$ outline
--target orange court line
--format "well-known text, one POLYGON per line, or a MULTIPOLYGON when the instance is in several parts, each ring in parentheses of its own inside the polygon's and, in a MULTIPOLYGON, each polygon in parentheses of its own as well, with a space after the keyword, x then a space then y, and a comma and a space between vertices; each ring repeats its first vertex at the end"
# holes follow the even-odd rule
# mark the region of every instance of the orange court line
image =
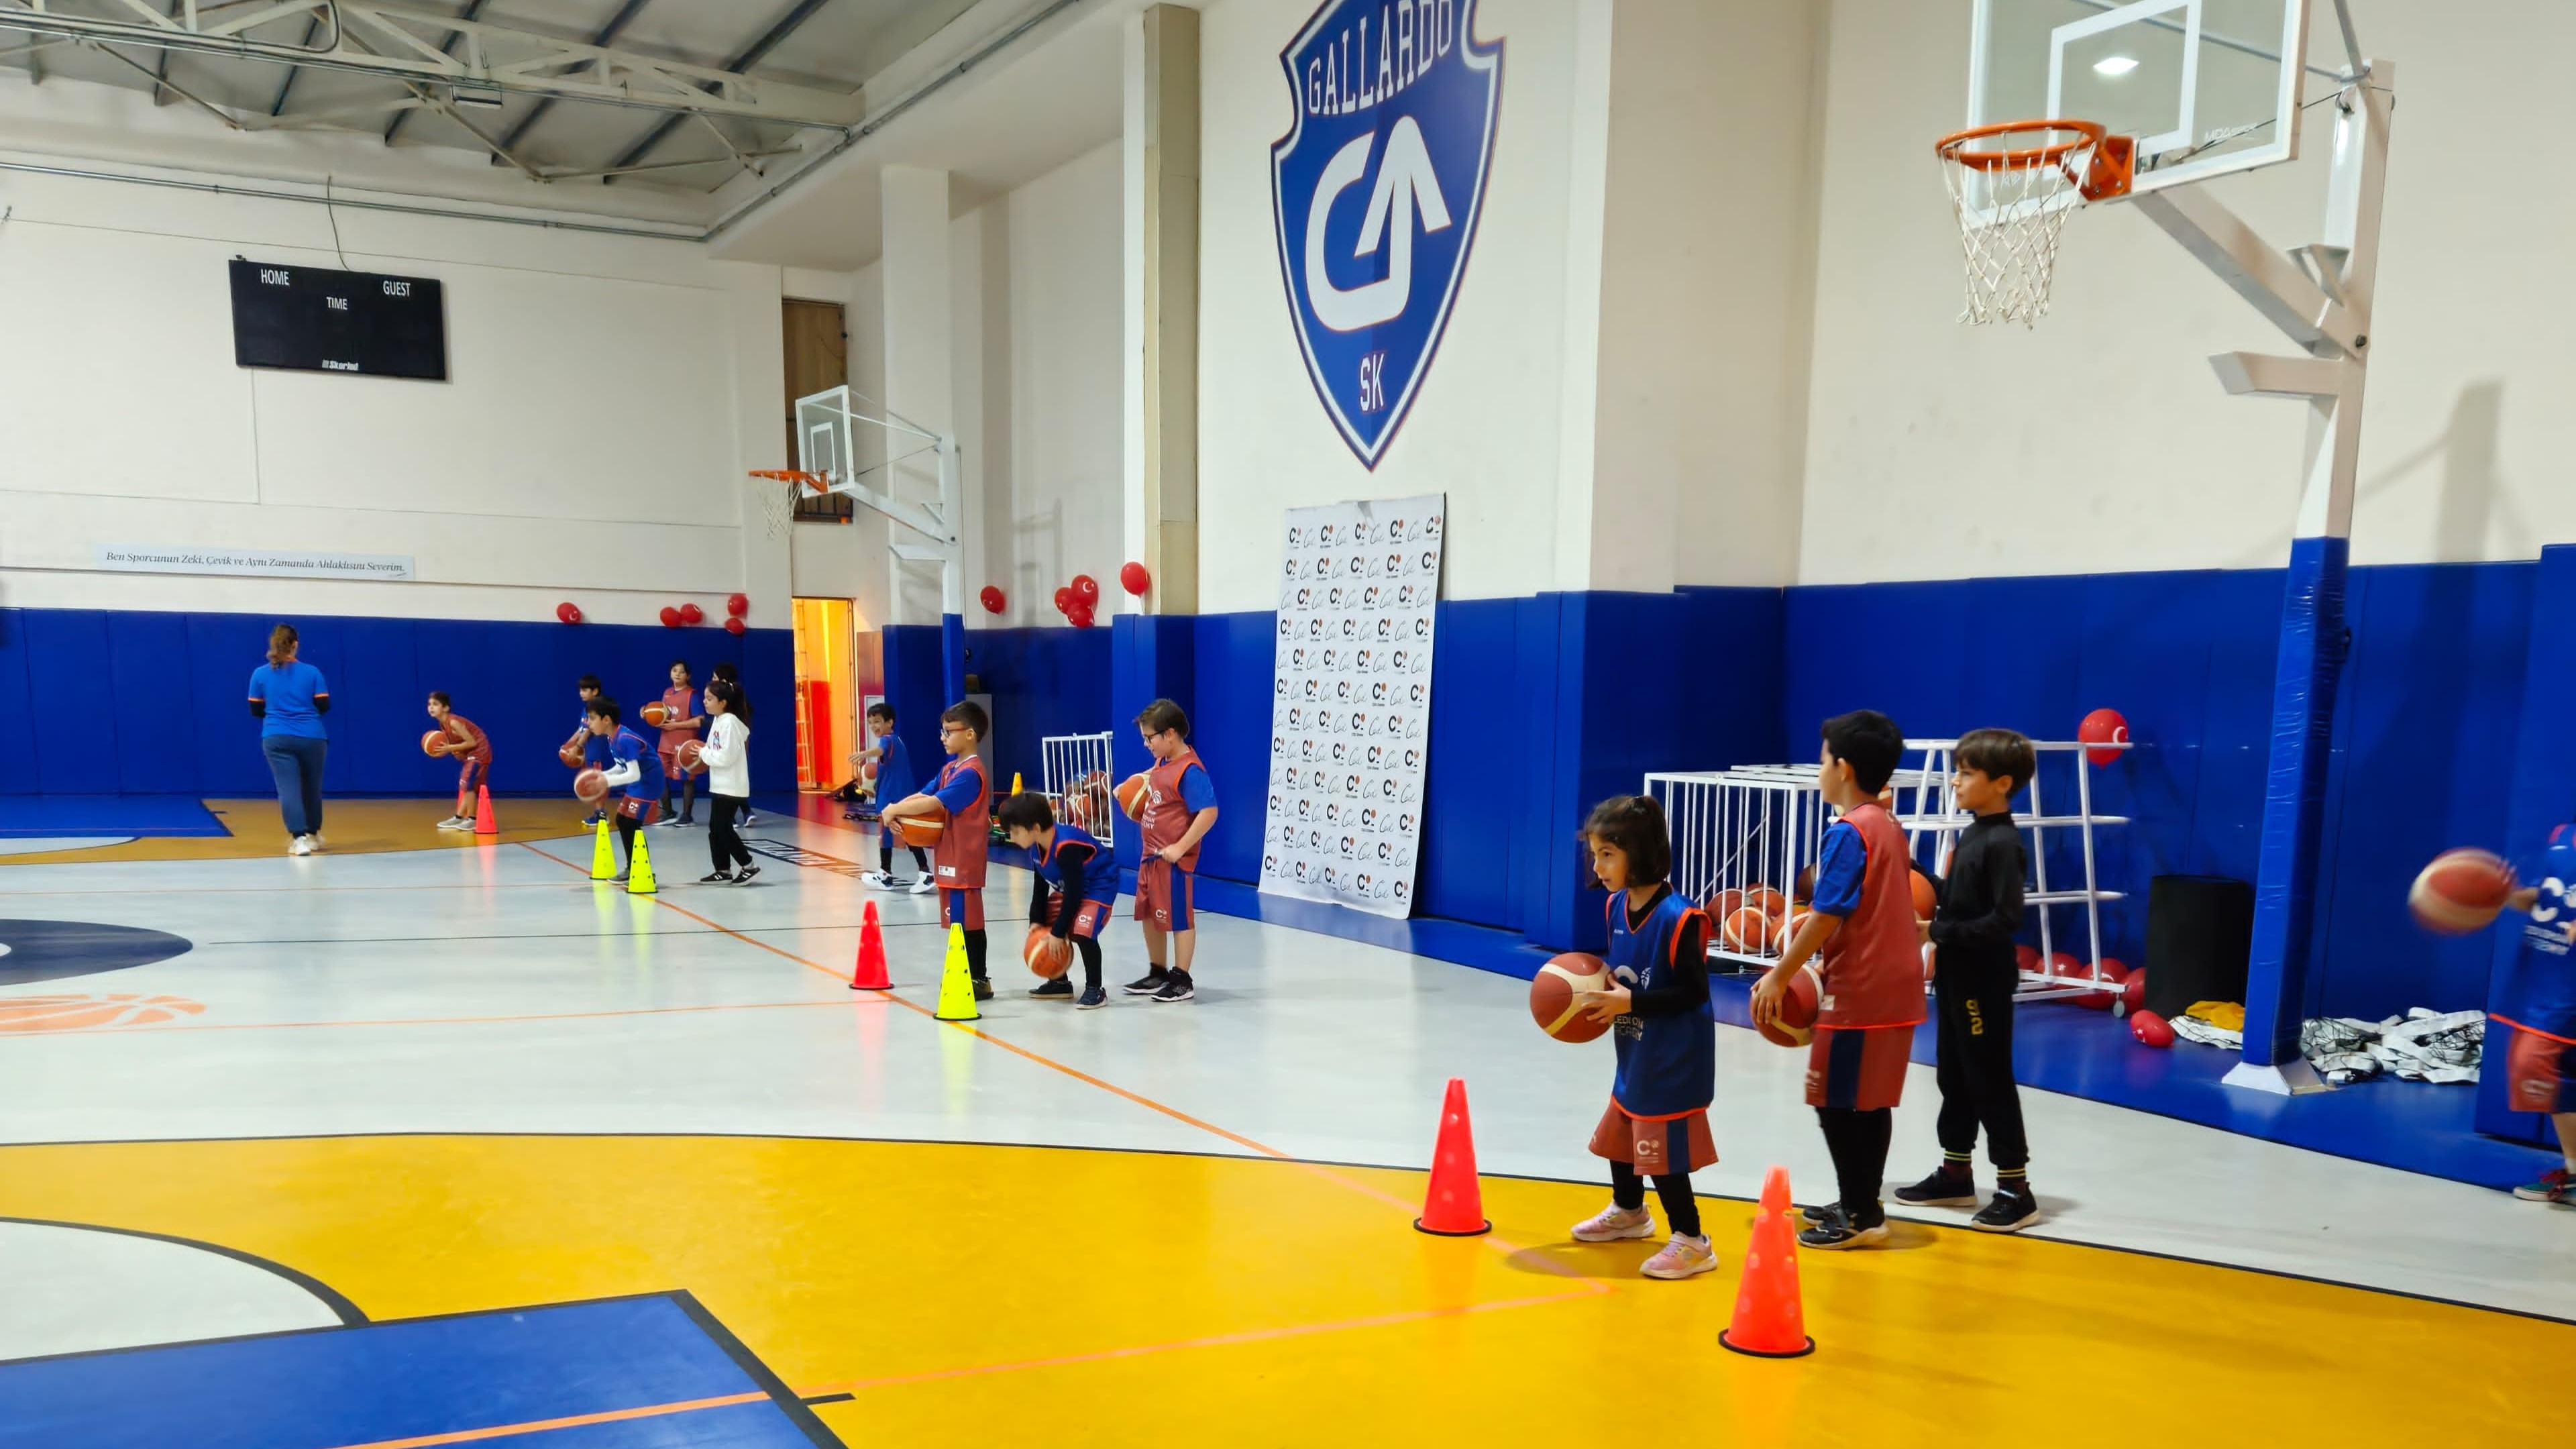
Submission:
POLYGON ((502 1437, 669 1415, 771 1400, 767 1392, 751 1391, 737 1394, 511 1424, 341 1446, 341 1449, 418 1449, 483 1441, 502 1437))
POLYGON ((1591 1294, 1562 1293, 1398 1312, 1331 1322, 1239 1331, 1155 1344, 1130 1346, 1026 1360, 925 1371, 809 1387, 798 1391, 800 1398, 810 1399, 827 1395, 985 1375, 1095 1363, 1173 1351, 1241 1345, 1299 1337, 1408 1324, 1474 1314, 1571 1301, 1591 1294))
POLYGON ((249 1031, 288 1029, 394 1027, 475 1024, 493 1024, 635 1017, 650 1015, 826 1007, 847 1004, 828 1000, 791 1002, 731 1003, 582 1012, 428 1018, 226 1023, 196 1022, 165 1026, 87 1027, 48 1032, 37 1026, 14 1027, 0 1023, 0 1033, 17 1031, 29 1035, 62 1036, 104 1034, 130 1036, 176 1032, 249 1031))

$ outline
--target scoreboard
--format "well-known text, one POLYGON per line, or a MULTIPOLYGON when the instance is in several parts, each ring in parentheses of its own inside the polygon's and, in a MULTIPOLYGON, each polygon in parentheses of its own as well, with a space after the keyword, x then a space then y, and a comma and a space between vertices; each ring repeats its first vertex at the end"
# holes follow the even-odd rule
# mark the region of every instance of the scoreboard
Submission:
POLYGON ((259 263, 237 258, 230 261, 230 282, 237 365, 248 367, 332 372, 441 381, 447 379, 442 284, 434 279, 399 277, 293 265, 259 263))

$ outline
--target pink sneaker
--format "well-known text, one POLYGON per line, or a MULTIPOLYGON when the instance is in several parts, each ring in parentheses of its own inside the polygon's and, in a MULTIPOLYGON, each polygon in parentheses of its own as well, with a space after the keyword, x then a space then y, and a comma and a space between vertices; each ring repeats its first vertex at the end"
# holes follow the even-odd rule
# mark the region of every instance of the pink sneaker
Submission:
POLYGON ((1652 1220, 1643 1207, 1633 1210, 1621 1209, 1615 1203, 1591 1218, 1575 1226, 1571 1233, 1576 1241, 1591 1243, 1651 1237, 1654 1230, 1652 1220))
POLYGON ((1709 1238, 1674 1234, 1666 1245, 1641 1266, 1641 1273, 1652 1278, 1672 1280, 1712 1271, 1720 1265, 1709 1238))

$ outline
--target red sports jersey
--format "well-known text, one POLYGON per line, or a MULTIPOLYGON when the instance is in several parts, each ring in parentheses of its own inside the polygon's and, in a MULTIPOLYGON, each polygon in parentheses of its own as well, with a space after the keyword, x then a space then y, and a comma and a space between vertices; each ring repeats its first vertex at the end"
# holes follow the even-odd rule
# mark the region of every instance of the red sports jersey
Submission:
POLYGON ((1912 909, 1911 880, 1912 862, 1904 835, 1885 808, 1871 801, 1846 811, 1841 820, 1859 832, 1866 854, 1859 904, 1821 952, 1821 988, 1817 1025, 1830 1028, 1888 1027, 1918 1024, 1926 1015, 1921 955, 1912 909))
MULTIPOLYGON (((1147 795, 1140 822, 1140 836, 1144 853, 1150 855, 1179 842, 1189 829, 1195 815, 1182 800, 1181 776, 1193 765, 1205 769, 1195 751, 1185 747, 1175 759, 1159 762, 1146 773, 1147 795)), ((1201 847, 1195 846, 1177 863, 1181 870, 1194 870, 1201 847)))
POLYGON ((461 714, 450 711, 445 720, 445 727, 452 740, 461 740, 470 743, 470 749, 450 751, 450 758, 486 766, 492 762, 492 752, 488 737, 483 730, 461 714))
POLYGON ((930 793, 937 794, 970 771, 976 782, 971 802, 961 809, 952 809, 933 854, 935 884, 942 889, 979 889, 984 885, 989 845, 991 788, 980 757, 969 756, 948 761, 930 793))

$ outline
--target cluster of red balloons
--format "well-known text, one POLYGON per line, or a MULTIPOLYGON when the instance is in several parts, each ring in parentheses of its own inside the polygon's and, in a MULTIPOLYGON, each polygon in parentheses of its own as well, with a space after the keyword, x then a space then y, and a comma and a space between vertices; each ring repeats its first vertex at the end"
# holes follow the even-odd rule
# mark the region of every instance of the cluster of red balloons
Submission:
MULTIPOLYGON (((700 606, 693 602, 661 607, 657 617, 665 627, 688 627, 705 623, 706 615, 700 606)), ((751 604, 746 594, 736 593, 729 596, 726 606, 728 616, 722 626, 731 634, 741 637, 748 629, 744 618, 751 604)), ((583 614, 575 604, 568 601, 557 606, 556 615, 561 622, 574 625, 583 621, 583 614)))
POLYGON ((1095 621, 1095 609, 1101 593, 1097 581, 1087 574, 1079 574, 1055 591, 1053 603, 1074 628, 1089 628, 1095 621))

